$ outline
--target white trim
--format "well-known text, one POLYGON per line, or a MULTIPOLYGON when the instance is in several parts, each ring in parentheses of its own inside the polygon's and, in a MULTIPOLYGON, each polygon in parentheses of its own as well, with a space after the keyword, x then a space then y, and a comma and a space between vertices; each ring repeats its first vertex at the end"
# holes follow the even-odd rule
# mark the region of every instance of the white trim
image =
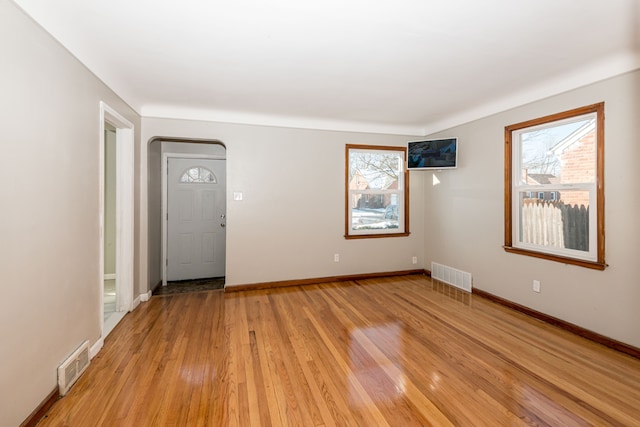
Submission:
POLYGON ((101 336, 90 348, 89 355, 90 359, 93 359, 99 352, 103 347, 104 345, 104 340, 101 336))
POLYGON ((99 135, 99 250, 100 319, 101 341, 112 330, 115 325, 132 307, 133 293, 134 227, 134 130, 134 125, 115 110, 100 100, 99 135), (104 316, 104 293, 103 289, 105 277, 104 270, 104 200, 105 122, 110 124, 116 128, 116 189, 116 274, 116 312, 105 323, 104 316))
POLYGON ((231 111, 227 110, 206 109, 171 105, 153 104, 147 104, 140 109, 141 115, 145 118, 196 120, 219 123, 224 123, 259 126, 279 127, 301 129, 336 131, 414 136, 423 135, 425 126, 421 124, 409 125, 382 124, 378 122, 368 122, 348 120, 324 119, 309 117, 282 116, 231 111))
POLYGON ((105 221, 105 217, 104 213, 105 209, 104 199, 105 189, 105 182, 104 178, 105 170, 105 147, 106 143, 105 138, 105 115, 101 101, 100 106, 99 141, 99 165, 98 169, 99 175, 99 250, 99 293, 100 297, 99 305, 100 331, 101 335, 99 341, 102 341, 104 326, 104 274, 105 266, 104 260, 105 254, 104 250, 105 238, 104 233, 105 221))
POLYGON ((104 280, 115 280, 116 278, 116 274, 114 273, 112 274, 104 274, 104 280))
POLYGON ((135 310, 139 305, 141 302, 141 295, 138 295, 138 296, 134 298, 132 304, 131 311, 135 310))
POLYGON ((153 292, 149 291, 144 293, 140 294, 133 300, 132 304, 131 311, 135 310, 142 302, 148 302, 153 292))
MULTIPOLYGON (((596 129, 597 113, 592 113, 577 117, 580 118, 591 117, 591 120, 586 123, 564 139, 549 150, 558 156, 560 155, 569 147, 580 140, 589 133, 596 129)), ((574 120, 574 122, 581 121, 579 120, 574 120)))
POLYGON ((118 149, 116 151, 116 189, 116 204, 117 208, 116 219, 116 231, 117 235, 116 242, 116 310, 121 311, 130 311, 133 298, 133 278, 134 240, 134 157, 133 128, 125 129, 117 128, 118 149), (122 135, 123 144, 119 144, 120 140, 122 135))
POLYGON ((167 267, 168 245, 167 231, 168 199, 168 183, 167 181, 168 165, 169 158, 198 159, 226 160, 226 155, 191 154, 166 152, 162 154, 161 175, 162 188, 161 192, 162 202, 162 209, 161 213, 162 225, 161 261, 162 273, 162 286, 167 286, 167 267))

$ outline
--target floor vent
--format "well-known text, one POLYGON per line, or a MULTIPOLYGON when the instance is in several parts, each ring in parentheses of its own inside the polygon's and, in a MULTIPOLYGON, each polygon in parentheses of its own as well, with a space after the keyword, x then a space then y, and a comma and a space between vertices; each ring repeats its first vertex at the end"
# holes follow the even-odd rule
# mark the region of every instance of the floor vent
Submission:
POLYGON ((459 270, 440 264, 432 262, 431 265, 431 274, 432 278, 454 286, 468 292, 472 292, 472 277, 470 273, 459 270))
POLYGON ((80 347, 71 354, 58 368, 58 378, 59 392, 61 396, 65 395, 80 376, 84 372, 88 366, 90 361, 89 356, 89 341, 87 340, 82 343, 80 347))

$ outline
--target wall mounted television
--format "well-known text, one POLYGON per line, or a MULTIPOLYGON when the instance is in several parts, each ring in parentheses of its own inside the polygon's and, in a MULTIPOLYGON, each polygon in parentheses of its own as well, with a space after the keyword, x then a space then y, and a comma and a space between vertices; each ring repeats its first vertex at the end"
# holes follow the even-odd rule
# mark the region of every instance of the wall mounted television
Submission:
POLYGON ((407 169, 412 170, 447 169, 452 169, 457 168, 458 139, 455 136, 450 138, 428 139, 427 140, 413 141, 408 142, 407 150, 408 154, 407 169))

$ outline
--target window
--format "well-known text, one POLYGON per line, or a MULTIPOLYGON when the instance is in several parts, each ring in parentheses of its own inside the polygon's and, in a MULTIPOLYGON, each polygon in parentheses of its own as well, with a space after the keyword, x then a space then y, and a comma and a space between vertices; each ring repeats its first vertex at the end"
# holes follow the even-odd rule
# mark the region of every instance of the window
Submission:
POLYGON ((361 145, 346 145, 346 209, 345 238, 356 238, 404 236, 409 234, 408 201, 408 175, 405 167, 406 147, 369 146, 361 145))
POLYGON ((210 170, 206 168, 202 167, 192 167, 183 173, 180 178, 180 183, 202 183, 213 184, 218 183, 214 173, 210 170))
POLYGON ((604 102, 505 127, 505 251, 603 270, 605 266, 604 253, 604 102))

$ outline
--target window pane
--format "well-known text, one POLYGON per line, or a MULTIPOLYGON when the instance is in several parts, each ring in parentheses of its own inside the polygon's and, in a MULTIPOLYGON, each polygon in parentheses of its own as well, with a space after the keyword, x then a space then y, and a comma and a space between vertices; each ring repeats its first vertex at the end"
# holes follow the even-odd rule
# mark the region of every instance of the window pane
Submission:
POLYGON ((520 136, 521 174, 522 185, 531 185, 590 183, 595 182, 596 172, 596 119, 590 116, 583 116, 578 120, 522 132, 520 136))
POLYGON ((514 124, 505 127, 505 242, 504 249, 508 252, 601 270, 606 269, 604 245, 604 160, 598 156, 604 152, 604 103, 602 102, 514 124))
POLYGON ((408 177, 405 169, 406 147, 353 145, 347 144, 346 149, 346 181, 345 238, 362 238, 388 236, 403 236, 408 235, 408 227, 409 221, 406 203, 407 203, 408 177))
POLYGON ((182 174, 180 178, 180 183, 210 183, 214 184, 217 183, 217 179, 211 170, 203 167, 194 167, 189 169, 182 174))
POLYGON ((350 150, 349 163, 350 189, 386 190, 391 189, 397 190, 402 179, 403 167, 402 168, 403 153, 378 150, 370 150, 366 151, 358 150, 350 150))
POLYGON ((519 192, 519 241, 524 244, 531 244, 547 248, 570 249, 589 252, 589 214, 590 198, 589 191, 567 190, 569 191, 547 191, 539 193, 533 193, 536 197, 532 198, 530 192, 519 192), (554 201, 551 197, 555 197, 559 200, 554 201))
POLYGON ((399 218, 399 207, 397 203, 392 203, 392 200, 398 200, 398 194, 390 194, 353 194, 351 198, 352 202, 351 209, 351 230, 358 230, 398 229, 400 225, 399 218))

